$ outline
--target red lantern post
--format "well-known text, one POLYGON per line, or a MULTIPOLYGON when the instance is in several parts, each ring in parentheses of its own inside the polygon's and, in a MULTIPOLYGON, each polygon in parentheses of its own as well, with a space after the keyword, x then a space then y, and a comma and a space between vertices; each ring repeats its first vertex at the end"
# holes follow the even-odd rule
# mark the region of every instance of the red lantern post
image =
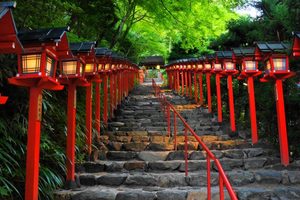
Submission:
POLYGON ((222 123, 223 120, 222 115, 222 108, 221 83, 221 78, 223 77, 222 73, 223 71, 223 67, 221 61, 221 60, 224 57, 223 52, 219 51, 220 52, 216 52, 216 58, 214 62, 213 63, 212 71, 215 75, 216 73, 216 86, 217 102, 218 118, 218 122, 221 123, 222 123))
POLYGON ((281 163, 286 167, 289 163, 289 157, 288 140, 286 126, 285 110, 284 103, 283 88, 282 81, 295 75, 296 74, 289 70, 289 58, 287 54, 288 48, 289 50, 289 45, 282 43, 268 43, 262 42, 256 44, 255 55, 257 59, 261 59, 264 61, 265 65, 264 77, 259 80, 262 82, 275 81, 275 95, 277 111, 278 126, 279 138, 281 157, 281 163))
POLYGON ((254 90, 254 82, 253 82, 255 77, 261 74, 261 73, 258 69, 258 61, 255 61, 254 52, 255 48, 234 48, 233 51, 233 60, 234 60, 242 65, 241 73, 240 74, 238 78, 238 80, 248 79, 247 80, 247 84, 248 88, 250 117, 251 125, 251 129, 252 143, 255 144, 258 142, 257 124, 256 117, 255 93, 254 90))
MULTIPOLYGON (((15 53, 13 54, 19 53, 23 51, 22 46, 17 36, 17 31, 12 13, 12 9, 16 7, 16 2, 1 2, 0 5, 0 54, 10 54, 15 53)), ((8 98, 7 96, 1 96, 1 93, 0 96, 0 104, 5 104, 8 98)))
POLYGON ((207 97, 208 112, 211 113, 212 113, 212 109, 211 94, 211 80, 210 82, 211 75, 211 71, 212 67, 210 61, 211 63, 211 61, 214 57, 214 55, 212 54, 208 54, 210 55, 207 55, 204 62, 204 66, 203 73, 207 74, 206 75, 207 97))
POLYGON ((231 129, 232 132, 236 132, 235 116, 234 103, 234 96, 233 92, 232 79, 233 75, 234 75, 238 74, 238 70, 236 70, 236 64, 233 62, 232 57, 232 51, 224 51, 222 52, 223 56, 222 59, 219 60, 222 60, 223 70, 222 74, 226 75, 227 77, 227 83, 229 102, 230 121, 231 129))
MULTIPOLYGON (((98 66, 96 61, 95 52, 95 48, 96 42, 81 42, 79 43, 74 43, 70 44, 70 48, 72 51, 74 56, 75 55, 81 58, 85 61, 85 77, 87 80, 89 84, 86 88, 86 142, 88 155, 88 159, 90 159, 91 154, 92 150, 92 92, 93 85, 91 84, 95 81, 98 86, 101 81, 100 77, 97 72, 98 70, 98 66)), ((100 135, 100 131, 97 133, 99 133, 98 138, 100 135)))
POLYGON ((197 71, 199 75, 198 78, 199 76, 199 104, 202 105, 203 105, 203 74, 202 72, 204 68, 203 65, 204 58, 203 57, 199 57, 201 58, 198 58, 197 65, 197 71))
POLYGON ((15 77, 8 79, 9 83, 14 85, 26 87, 30 88, 29 102, 28 133, 26 167, 25 196, 26 200, 38 199, 39 164, 40 144, 40 125, 42 118, 42 92, 44 89, 49 90, 62 90, 63 88, 56 79, 56 68, 58 60, 61 55, 69 53, 68 48, 68 43, 66 34, 67 28, 57 28, 55 29, 46 29, 24 32, 20 32, 18 36, 24 47, 24 51, 22 54, 18 54, 18 73, 15 77))
POLYGON ((68 95, 67 106, 67 142, 66 149, 67 165, 66 188, 72 188, 76 187, 75 178, 75 154, 76 132, 76 92, 77 86, 89 87, 90 85, 85 77, 85 61, 83 57, 79 56, 77 57, 70 54, 61 59, 60 64, 60 72, 59 79, 60 83, 67 86, 68 95))

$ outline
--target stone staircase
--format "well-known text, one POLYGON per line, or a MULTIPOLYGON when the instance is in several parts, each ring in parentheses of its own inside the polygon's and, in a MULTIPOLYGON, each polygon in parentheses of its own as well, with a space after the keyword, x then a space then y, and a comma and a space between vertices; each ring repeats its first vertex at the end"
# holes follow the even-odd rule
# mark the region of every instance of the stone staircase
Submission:
MULTIPOLYGON (((174 152, 174 137, 168 137, 167 128, 167 123, 161 110, 160 104, 153 94, 151 86, 141 86, 137 87, 122 104, 116 112, 115 119, 109 123, 108 130, 101 137, 101 142, 97 145, 100 149, 94 152, 95 161, 78 164, 77 173, 82 187, 71 190, 59 190, 55 192, 55 199, 76 200, 195 200, 207 199, 206 182, 206 154, 192 136, 188 136, 188 164, 189 174, 185 177, 184 144, 184 126, 177 120, 178 133, 177 146, 178 150, 174 152)), ((176 95, 169 91, 165 91, 168 99, 172 103, 209 148, 220 161, 239 199, 300 199, 300 160, 293 161, 288 167, 281 166, 278 152, 265 141, 253 146, 250 139, 230 138, 222 128, 205 108, 200 108, 191 101, 183 97, 176 95)), ((219 199, 218 171, 215 165, 212 161, 211 168, 212 199, 219 199)), ((226 190, 224 199, 229 199, 226 190)))

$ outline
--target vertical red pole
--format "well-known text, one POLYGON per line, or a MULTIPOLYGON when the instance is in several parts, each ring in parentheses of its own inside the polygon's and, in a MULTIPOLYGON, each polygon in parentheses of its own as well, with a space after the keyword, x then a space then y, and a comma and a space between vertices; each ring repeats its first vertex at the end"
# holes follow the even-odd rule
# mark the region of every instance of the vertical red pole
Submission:
POLYGON ((170 106, 167 105, 167 123, 168 129, 167 127, 168 131, 168 136, 170 139, 171 131, 171 126, 170 111, 170 106))
POLYGON ((248 81, 247 79, 248 84, 248 88, 249 102, 250 118, 251 122, 252 138, 252 143, 255 144, 258 142, 257 124, 256 119, 256 112, 255 97, 254 88, 253 77, 248 77, 248 81))
POLYGON ((100 111, 101 107, 100 104, 101 106, 100 91, 100 83, 96 82, 95 91, 96 94, 94 95, 96 96, 95 99, 95 126, 97 133, 98 140, 100 137, 100 111))
POLYGON ((185 148, 184 146, 185 150, 185 155, 184 153, 185 157, 185 176, 188 176, 188 140, 187 133, 187 129, 186 125, 184 129, 185 143, 185 148))
POLYGON ((67 169, 66 184, 68 188, 72 188, 72 187, 75 183, 75 151, 76 123, 76 85, 74 84, 69 84, 68 87, 68 98, 67 119, 67 143, 66 147, 67 151, 66 153, 67 165, 67 169))
POLYGON ((200 105, 203 105, 203 80, 202 73, 200 73, 199 76, 199 101, 200 105))
POLYGON ((113 83, 113 78, 112 76, 114 75, 110 74, 109 77, 110 93, 109 91, 110 95, 108 96, 110 96, 109 100, 110 110, 109 118, 112 119, 113 115, 113 86, 114 88, 113 83))
POLYGON ((197 74, 195 71, 194 76, 194 97, 196 104, 198 101, 198 89, 197 78, 197 74))
POLYGON ((282 84, 282 80, 278 79, 276 79, 275 87, 276 91, 277 111, 277 116, 279 120, 277 121, 281 122, 278 124, 279 136, 280 142, 281 162, 284 166, 287 166, 289 163, 289 150, 287 133, 286 124, 285 110, 284 103, 283 88, 282 84))
POLYGON ((92 151, 92 82, 90 85, 86 87, 86 142, 88 155, 90 156, 92 151))
POLYGON ((188 71, 189 86, 189 97, 192 98, 192 75, 191 71, 188 71))
POLYGON ((208 154, 206 155, 207 157, 207 200, 211 200, 211 179, 210 164, 211 166, 210 162, 210 158, 208 154))
POLYGON ((177 78, 176 80, 178 81, 176 83, 177 87, 177 92, 179 95, 180 89, 180 75, 179 70, 176 70, 176 74, 177 78))
POLYGON ((220 79, 220 74, 216 74, 216 83, 217 99, 218 115, 218 122, 221 123, 222 121, 222 105, 221 94, 220 79))
POLYGON ((184 95, 184 83, 185 85, 184 76, 184 71, 182 71, 181 74, 181 95, 184 95))
POLYGON ((108 117, 108 78, 106 74, 104 75, 103 86, 104 91, 103 98, 104 98, 103 101, 103 120, 105 125, 107 125, 108 117))
POLYGON ((212 111, 211 96, 211 84, 210 79, 211 75, 210 73, 206 73, 206 77, 207 91, 207 96, 208 112, 211 113, 212 111))
POLYGON ((224 200, 224 184, 222 176, 219 174, 219 188, 220 200, 224 200))
POLYGON ((185 73, 185 96, 188 96, 189 92, 189 87, 188 76, 188 72, 187 71, 183 72, 185 73))
POLYGON ((228 91, 229 101, 230 120, 231 127, 231 131, 234 132, 236 131, 235 120, 234 102, 233 88, 232 85, 232 75, 228 75, 227 82, 228 91))
POLYGON ((174 150, 177 151, 177 125, 176 114, 177 113, 173 112, 174 118, 174 123, 173 121, 174 125, 174 150))
POLYGON ((42 89, 35 87, 31 87, 30 90, 29 108, 28 129, 27 143, 26 168, 26 172, 25 195, 25 200, 29 200, 38 199, 38 190, 39 174, 40 140, 40 131, 41 111, 39 108, 42 102, 42 89))

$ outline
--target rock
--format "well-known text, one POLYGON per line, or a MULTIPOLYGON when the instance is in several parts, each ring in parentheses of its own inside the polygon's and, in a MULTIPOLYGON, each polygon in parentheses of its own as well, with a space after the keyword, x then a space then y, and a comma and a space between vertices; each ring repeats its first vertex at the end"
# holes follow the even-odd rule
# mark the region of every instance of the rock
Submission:
POLYGON ((156 151, 170 151, 174 149, 174 145, 170 143, 150 143, 150 145, 148 147, 149 150, 156 151))
MULTIPOLYGON (((207 185, 207 176, 206 172, 202 172, 199 174, 200 173, 194 174, 196 173, 190 174, 186 177, 186 181, 189 186, 201 186, 206 187, 207 185)), ((218 174, 216 173, 211 173, 211 185, 213 186, 218 185, 218 174)))
POLYGON ((122 122, 111 122, 108 124, 114 127, 120 127, 126 125, 122 122))
POLYGON ((272 192, 266 190, 261 188, 251 188, 247 187, 247 188, 240 189, 237 191, 237 195, 239 200, 270 200, 272 196, 272 192))
POLYGON ((126 135, 131 136, 148 136, 148 132, 146 131, 131 131, 126 133, 128 134, 126 135))
POLYGON ((124 168, 129 171, 132 170, 144 170, 146 165, 147 164, 143 161, 128 161, 130 162, 126 162, 124 165, 124 168))
MULTIPOLYGON (((184 160, 185 158, 184 151, 173 151, 169 153, 166 160, 184 160)), ((189 155, 188 156, 189 158, 189 155)))
MULTIPOLYGON (((235 168, 242 168, 243 166, 243 160, 241 159, 232 159, 224 158, 220 160, 220 162, 222 166, 223 170, 228 171, 230 171, 234 169, 235 168)), ((218 170, 216 165, 213 161, 213 168, 216 170, 218 170)))
POLYGON ((80 184, 90 186, 96 185, 96 179, 95 175, 89 174, 82 174, 79 176, 80 180, 80 184))
POLYGON ((244 171, 233 171, 227 174, 227 175, 229 179, 231 184, 234 186, 241 186, 252 183, 256 180, 255 179, 254 174, 252 172, 244 171))
POLYGON ((229 150, 225 150, 223 151, 224 157, 236 159, 243 159, 244 157, 244 152, 240 149, 231 149, 229 150))
POLYGON ((300 184, 300 172, 298 171, 289 171, 288 174, 290 183, 295 184, 300 184))
POLYGON ((109 162, 111 163, 106 163, 105 166, 105 170, 108 172, 119 172, 123 170, 124 162, 109 162))
POLYGON ((72 195, 72 200, 114 200, 116 196, 116 194, 115 193, 111 191, 97 190, 86 190, 78 194, 72 195))
POLYGON ((132 136, 132 142, 137 142, 135 143, 142 142, 149 142, 149 137, 147 136, 132 136))
POLYGON ((162 161, 166 160, 166 159, 169 154, 169 152, 168 151, 164 151, 158 152, 160 151, 155 152, 147 151, 143 151, 138 153, 138 157, 140 160, 152 162, 157 161, 162 161))
POLYGON ((150 143, 126 143, 128 144, 124 144, 123 146, 126 151, 136 151, 136 152, 140 151, 144 151, 149 144, 150 143))
POLYGON ((259 156, 263 155, 264 152, 262 148, 252 148, 248 149, 244 149, 244 151, 246 154, 248 158, 258 157, 259 156))
POLYGON ((137 153, 132 151, 109 151, 107 154, 108 159, 113 160, 126 160, 135 159, 137 157, 137 153))
POLYGON ((281 172, 276 171, 272 170, 260 170, 262 171, 257 171, 255 174, 255 178, 257 182, 262 183, 279 184, 281 182, 282 178, 281 172))
POLYGON ((267 161, 267 159, 265 158, 247 158, 249 159, 245 159, 244 162, 244 168, 248 170, 249 169, 255 169, 262 168, 265 164, 267 161))
POLYGON ((108 149, 115 151, 120 151, 122 149, 123 143, 119 142, 109 142, 108 145, 108 149))
POLYGON ((187 192, 182 190, 163 190, 165 191, 161 191, 157 192, 157 200, 185 200, 187 196, 187 192))
POLYGON ((164 136, 158 135, 160 136, 150 136, 150 141, 154 143, 161 143, 166 142, 168 138, 164 136))
POLYGON ((124 183, 126 185, 143 186, 156 186, 157 184, 157 180, 153 175, 149 174, 132 174, 134 175, 129 175, 124 183))
POLYGON ((104 164, 92 162, 86 162, 82 164, 83 168, 84 166, 85 172, 92 173, 96 173, 105 171, 104 170, 104 166, 105 168, 104 164))
POLYGON ((175 170, 180 166, 180 162, 172 161, 158 161, 154 162, 149 162, 148 164, 148 168, 155 171, 168 170, 175 170))
POLYGON ((100 185, 101 185, 118 186, 122 184, 123 184, 123 183, 126 179, 127 178, 127 174, 107 174, 105 175, 104 175, 96 179, 97 184, 100 185))
POLYGON ((138 191, 140 192, 136 191, 129 191, 131 192, 125 191, 127 192, 119 192, 117 195, 115 200, 154 200, 155 198, 155 194, 150 192, 144 191, 138 191))
POLYGON ((190 160, 202 160, 206 159, 206 152, 204 151, 193 151, 190 155, 190 160))
POLYGON ((124 143, 128 143, 132 140, 132 136, 111 136, 109 137, 110 141, 120 142, 124 143))
POLYGON ((177 187, 186 186, 187 184, 185 180, 185 175, 181 173, 180 174, 172 173, 173 174, 169 174, 157 175, 158 181, 157 183, 159 187, 177 187))
MULTIPOLYGON (((197 150, 198 148, 199 143, 197 142, 190 142, 190 140, 187 144, 188 147, 186 148, 189 150, 197 150)), ((185 143, 178 143, 177 145, 177 149, 180 150, 184 150, 185 148, 185 143)))
MULTIPOLYGON (((202 170, 206 170, 206 160, 195 161, 191 160, 188 163, 188 170, 189 172, 202 170)), ((185 170, 185 162, 182 162, 180 165, 179 170, 180 172, 184 172, 185 170)))

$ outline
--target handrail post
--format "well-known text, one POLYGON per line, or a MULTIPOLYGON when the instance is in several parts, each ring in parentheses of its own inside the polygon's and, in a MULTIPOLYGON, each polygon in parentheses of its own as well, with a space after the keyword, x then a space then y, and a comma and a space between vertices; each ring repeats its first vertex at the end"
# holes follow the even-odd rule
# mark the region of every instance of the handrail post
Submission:
POLYGON ((171 106, 167 105, 167 118, 168 132, 168 138, 170 138, 171 132, 171 127, 170 112, 170 107, 171 106))
POLYGON ((206 155, 207 157, 207 200, 211 200, 211 179, 210 164, 210 158, 208 154, 206 155))
POLYGON ((187 144, 188 145, 187 141, 188 141, 187 133, 187 129, 186 124, 184 129, 185 141, 185 176, 188 176, 188 148, 187 144))
POLYGON ((220 173, 219 175, 219 190, 220 200, 224 200, 224 186, 223 179, 220 173))
POLYGON ((173 111, 174 115, 174 150, 177 151, 177 126, 176 113, 174 112, 173 111))

